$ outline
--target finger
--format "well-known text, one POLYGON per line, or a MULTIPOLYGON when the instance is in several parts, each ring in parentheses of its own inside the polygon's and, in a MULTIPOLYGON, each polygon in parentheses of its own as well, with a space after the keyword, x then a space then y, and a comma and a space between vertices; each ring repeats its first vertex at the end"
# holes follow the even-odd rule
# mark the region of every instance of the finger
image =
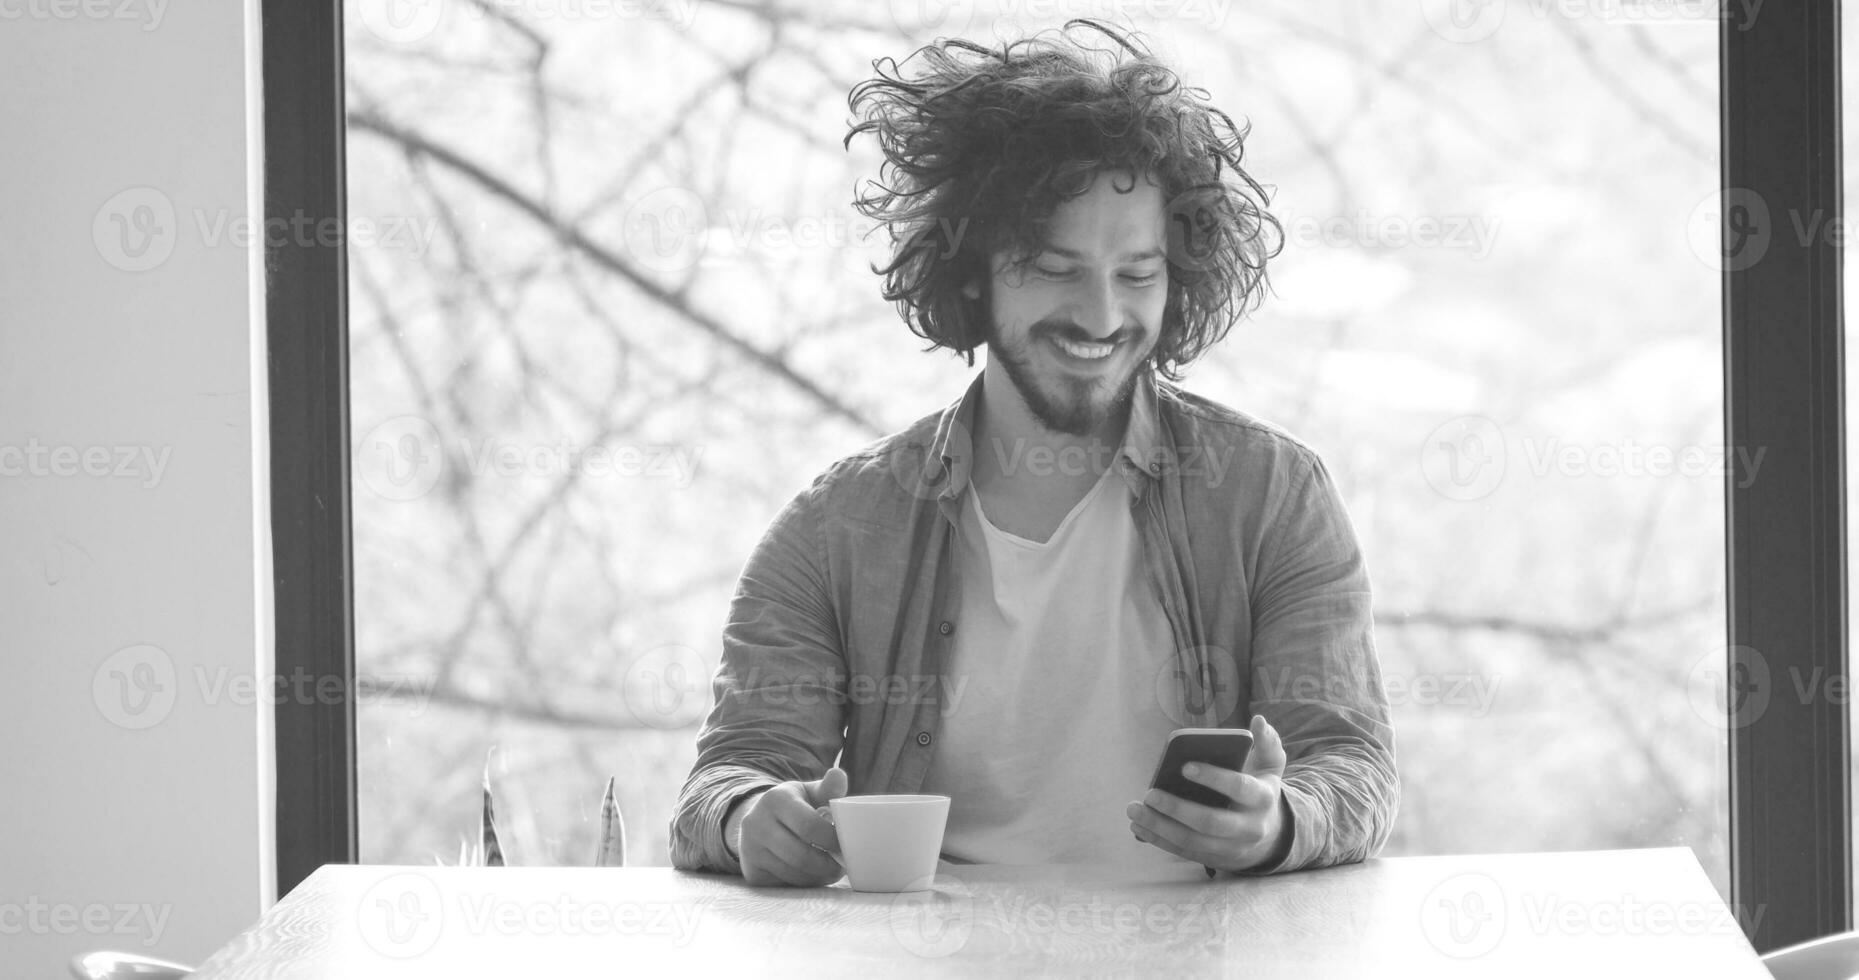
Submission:
POLYGON ((1254 714, 1250 727, 1254 743, 1243 768, 1244 773, 1256 776, 1282 776, 1287 763, 1287 758, 1282 739, 1276 728, 1269 723, 1262 714, 1254 714))
POLYGON ((1189 763, 1183 766, 1183 773, 1186 778, 1214 789, 1232 801, 1227 809, 1247 813, 1261 813, 1276 805, 1278 794, 1276 780, 1280 777, 1270 774, 1258 775, 1217 767, 1204 763, 1189 763))
POLYGON ((843 874, 843 869, 831 855, 807 843, 791 833, 779 832, 770 839, 763 842, 762 846, 767 853, 780 860, 783 864, 804 876, 804 880, 795 883, 816 884, 831 883, 843 874))
POLYGON ((1231 811, 1255 816, 1263 813, 1275 806, 1279 795, 1280 777, 1273 775, 1260 776, 1240 773, 1230 790, 1222 789, 1232 801, 1231 811))
POLYGON ((1183 766, 1182 773, 1189 780, 1211 788, 1232 800, 1238 804, 1246 790, 1246 776, 1240 771, 1214 766, 1207 763, 1190 762, 1183 766))
POLYGON ((1142 826, 1132 822, 1131 826, 1137 840, 1155 847, 1169 853, 1188 860, 1195 860, 1192 856, 1186 853, 1177 845, 1172 842, 1156 837, 1153 832, 1142 826))
POLYGON ((1166 814, 1145 805, 1139 804, 1126 811, 1135 827, 1175 846, 1174 853, 1207 863, 1226 864, 1226 851, 1230 848, 1237 850, 1237 842, 1228 842, 1194 829, 1166 814))
POLYGON ((818 810, 804 806, 788 806, 775 810, 773 815, 780 826, 804 843, 830 851, 836 851, 839 847, 835 828, 823 809, 818 810))
POLYGON ((1152 788, 1144 796, 1142 804, 1201 834, 1215 838, 1229 838, 1237 836, 1243 829, 1242 817, 1233 810, 1213 807, 1180 798, 1166 791, 1152 788))
POLYGON ((807 801, 814 807, 824 806, 832 800, 846 795, 848 779, 847 775, 841 768, 834 766, 819 780, 803 784, 807 801))
POLYGON ((811 887, 830 883, 838 879, 839 871, 836 864, 830 876, 816 868, 797 866, 772 850, 761 846, 753 857, 753 863, 760 874, 757 879, 748 883, 757 885, 774 884, 801 887, 811 887))

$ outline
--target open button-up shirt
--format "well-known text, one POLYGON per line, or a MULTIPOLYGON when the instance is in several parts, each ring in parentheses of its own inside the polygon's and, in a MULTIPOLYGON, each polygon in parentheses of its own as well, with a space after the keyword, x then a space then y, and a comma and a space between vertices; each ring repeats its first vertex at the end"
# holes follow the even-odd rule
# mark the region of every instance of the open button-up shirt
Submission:
MULTIPOLYGON (((1181 727, 1245 727, 1253 713, 1262 714, 1282 735, 1288 759, 1282 787, 1292 816, 1292 841, 1283 861, 1257 874, 1325 866, 1370 858, 1388 838, 1400 797, 1389 708, 1373 643, 1370 584, 1355 534, 1333 479, 1314 452, 1284 431, 1143 373, 1114 465, 1133 491, 1131 502, 1147 566, 1171 625, 1174 655, 1157 687, 1178 693, 1181 727)), ((952 540, 972 469, 981 376, 955 404, 830 466, 780 511, 745 565, 724 627, 722 659, 712 684, 714 704, 697 737, 698 757, 679 797, 670 833, 674 867, 740 873, 739 862, 724 845, 722 827, 732 802, 787 780, 818 780, 838 759, 853 794, 918 793, 937 739, 947 678, 943 672, 960 608, 952 540)))

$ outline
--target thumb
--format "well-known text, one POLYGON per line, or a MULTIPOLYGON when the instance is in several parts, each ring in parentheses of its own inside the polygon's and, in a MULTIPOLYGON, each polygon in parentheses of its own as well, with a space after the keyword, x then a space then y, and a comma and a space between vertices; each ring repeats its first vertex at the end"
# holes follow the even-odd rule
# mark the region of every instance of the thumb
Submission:
POLYGON ((1282 740, 1277 731, 1261 714, 1254 714, 1250 727, 1254 744, 1241 771, 1257 777, 1282 776, 1287 762, 1286 754, 1282 740))
POLYGON ((808 801, 814 807, 822 807, 832 800, 846 795, 848 784, 847 774, 841 768, 834 766, 819 780, 804 784, 808 801))

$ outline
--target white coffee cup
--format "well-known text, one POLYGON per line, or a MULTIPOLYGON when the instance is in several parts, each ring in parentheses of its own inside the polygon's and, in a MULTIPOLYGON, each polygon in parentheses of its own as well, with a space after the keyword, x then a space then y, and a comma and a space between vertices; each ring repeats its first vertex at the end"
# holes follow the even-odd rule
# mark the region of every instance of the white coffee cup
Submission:
POLYGON ((929 889, 939 859, 950 801, 946 795, 848 795, 828 802, 841 851, 836 856, 845 868, 853 890, 864 892, 896 892, 929 889))

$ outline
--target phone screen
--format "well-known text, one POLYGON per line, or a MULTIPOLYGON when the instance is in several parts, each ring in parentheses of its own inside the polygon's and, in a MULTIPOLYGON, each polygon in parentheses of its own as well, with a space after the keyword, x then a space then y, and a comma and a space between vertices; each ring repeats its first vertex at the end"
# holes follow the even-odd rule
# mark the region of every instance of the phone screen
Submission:
POLYGON ((1161 789, 1186 800, 1221 809, 1229 807, 1232 802, 1226 795, 1182 775, 1182 766, 1189 762, 1200 762, 1221 768, 1237 771, 1242 770, 1252 744, 1252 736, 1249 729, 1179 729, 1171 734, 1152 780, 1152 786, 1161 789))

